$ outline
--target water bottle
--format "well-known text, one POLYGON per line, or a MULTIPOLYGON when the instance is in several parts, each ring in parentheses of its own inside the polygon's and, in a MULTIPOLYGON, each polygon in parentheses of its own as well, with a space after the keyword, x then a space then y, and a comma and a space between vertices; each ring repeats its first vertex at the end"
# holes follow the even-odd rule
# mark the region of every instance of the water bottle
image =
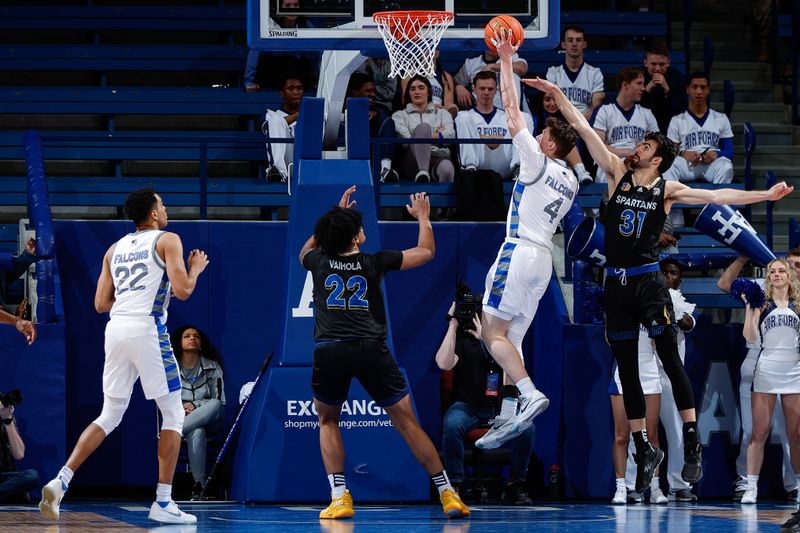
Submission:
POLYGON ((552 464, 549 470, 549 494, 551 500, 558 500, 562 498, 562 474, 559 467, 555 464, 552 464))

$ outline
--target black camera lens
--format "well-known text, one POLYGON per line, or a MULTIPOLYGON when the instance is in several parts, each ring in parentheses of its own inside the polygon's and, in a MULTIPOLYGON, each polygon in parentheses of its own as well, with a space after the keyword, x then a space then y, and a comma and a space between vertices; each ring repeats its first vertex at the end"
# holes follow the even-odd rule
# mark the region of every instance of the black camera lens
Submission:
POLYGON ((23 398, 21 391, 17 389, 18 390, 13 390, 5 394, 0 393, 0 403, 7 407, 10 406, 17 406, 22 403, 23 398))

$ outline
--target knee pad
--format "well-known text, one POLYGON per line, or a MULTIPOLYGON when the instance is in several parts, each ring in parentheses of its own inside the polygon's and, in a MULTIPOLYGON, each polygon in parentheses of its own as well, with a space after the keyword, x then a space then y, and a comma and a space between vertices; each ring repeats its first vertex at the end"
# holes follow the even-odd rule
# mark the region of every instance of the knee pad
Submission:
POLYGON ((185 415, 180 395, 182 391, 178 390, 157 398, 155 400, 161 413, 162 419, 162 423, 161 430, 171 430, 180 434, 182 432, 185 415))
POLYGON ((100 415, 93 423, 100 427, 107 436, 119 425, 129 404, 129 398, 116 398, 105 395, 103 407, 100 415))

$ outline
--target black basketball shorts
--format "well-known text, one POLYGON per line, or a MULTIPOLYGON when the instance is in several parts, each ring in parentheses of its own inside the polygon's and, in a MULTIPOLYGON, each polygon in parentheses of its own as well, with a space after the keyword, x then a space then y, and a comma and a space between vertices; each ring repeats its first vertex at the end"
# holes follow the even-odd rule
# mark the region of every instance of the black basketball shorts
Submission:
POLYGON ((409 393, 408 384, 383 340, 361 338, 334 342, 319 342, 315 349, 311 384, 314 398, 328 405, 341 405, 347 398, 352 378, 356 378, 379 407, 387 407, 395 404, 409 393))
POLYGON ((658 336, 666 327, 677 327, 670 295, 664 279, 660 272, 651 272, 625 278, 607 276, 604 288, 604 297, 607 335, 609 340, 628 340, 639 339, 639 323, 648 330, 650 337, 658 336))

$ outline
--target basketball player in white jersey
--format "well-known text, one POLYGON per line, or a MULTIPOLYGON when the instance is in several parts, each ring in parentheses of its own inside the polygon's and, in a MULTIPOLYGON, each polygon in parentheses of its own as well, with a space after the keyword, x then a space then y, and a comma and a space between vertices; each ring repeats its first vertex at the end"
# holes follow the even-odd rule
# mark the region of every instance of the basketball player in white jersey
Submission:
MULTIPOLYGON (((601 106, 594 121, 594 128, 609 150, 622 159, 633 154, 635 148, 644 138, 645 133, 659 130, 657 122, 651 111, 638 105, 644 92, 644 76, 641 69, 634 67, 627 67, 620 70, 617 76, 617 82, 619 91, 615 102, 601 106)), ((596 175, 596 183, 608 183, 607 173, 602 168, 598 168, 596 175)))
POLYGON ((567 26, 563 31, 560 45, 565 53, 564 64, 550 67, 546 74, 546 79, 558 86, 578 110, 589 120, 595 109, 601 105, 605 97, 602 71, 584 62, 584 52, 587 46, 587 42, 583 28, 576 26, 567 26))
POLYGON ((84 430, 65 465, 56 478, 43 487, 40 510, 49 520, 58 520, 60 504, 74 473, 119 424, 127 408, 134 384, 139 378, 146 398, 155 400, 163 420, 158 447, 159 475, 156 498, 150 509, 149 518, 162 523, 188 524, 196 523, 196 517, 181 511, 171 499, 172 481, 179 451, 184 414, 181 398, 181 384, 178 367, 170 345, 166 326, 167 310, 171 291, 178 299, 185 300, 194 292, 198 278, 209 262, 204 251, 192 250, 188 257, 188 273, 184 264, 181 238, 174 233, 162 231, 168 222, 166 209, 160 196, 151 189, 138 189, 126 198, 125 213, 136 226, 136 232, 128 234, 111 246, 105 254, 95 296, 95 308, 100 313, 111 312, 105 331, 105 362, 103 376, 104 403, 100 416, 84 430))
POLYGON ((728 116, 707 107, 710 94, 710 80, 708 75, 702 72, 693 72, 689 79, 687 89, 689 96, 688 110, 671 119, 667 135, 674 142, 680 145, 680 157, 676 159, 672 166, 663 176, 667 180, 690 181, 701 179, 717 184, 731 183, 733 175, 733 134, 728 116))
MULTIPOLYGON (((473 91, 476 96, 476 104, 469 111, 460 111, 455 120, 457 135, 460 139, 511 139, 505 111, 497 108, 493 103, 497 90, 497 79, 494 73, 489 71, 480 71, 473 78, 473 91)), ((519 155, 511 144, 476 144, 464 143, 459 145, 459 155, 461 166, 466 169, 488 169, 497 172, 505 179, 511 177, 513 168, 519 164, 519 155)), ((533 121, 531 115, 522 113, 528 131, 533 131, 533 121)))
POLYGON ((487 276, 483 303, 482 338, 494 358, 520 392, 518 413, 501 413, 487 434, 475 443, 483 449, 495 448, 525 431, 531 425, 533 418, 546 409, 550 402, 544 394, 537 390, 525 369, 522 357, 522 340, 531 323, 552 275, 552 238, 560 221, 570 208, 578 189, 578 180, 562 159, 575 147, 576 132, 563 121, 550 118, 541 136, 536 140, 528 129, 518 105, 518 91, 512 77, 512 59, 518 47, 511 45, 504 30, 495 36, 501 63, 501 87, 509 129, 515 149, 519 152, 521 168, 512 195, 507 218, 506 237, 487 276))

